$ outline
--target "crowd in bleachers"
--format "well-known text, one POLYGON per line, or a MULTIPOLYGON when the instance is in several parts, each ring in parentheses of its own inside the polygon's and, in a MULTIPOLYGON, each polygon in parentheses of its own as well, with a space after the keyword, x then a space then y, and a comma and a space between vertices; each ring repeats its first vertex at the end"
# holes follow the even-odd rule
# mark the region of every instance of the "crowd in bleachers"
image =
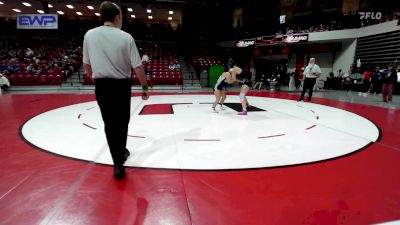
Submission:
POLYGON ((350 28, 358 28, 386 22, 394 20, 400 19, 400 12, 396 12, 388 14, 382 15, 381 19, 360 19, 358 12, 354 12, 350 14, 343 17, 347 19, 347 24, 345 25, 341 22, 334 20, 329 23, 323 24, 324 23, 315 24, 306 29, 301 29, 299 26, 295 29, 291 26, 286 27, 284 31, 278 31, 277 35, 278 34, 299 34, 304 33, 321 32, 328 31, 345 29, 350 28))
MULTIPOLYGON (((139 51, 143 52, 143 56, 147 56, 149 60, 142 60, 146 75, 148 79, 152 85, 182 85, 183 81, 182 75, 181 66, 178 61, 176 53, 174 50, 173 46, 163 44, 155 42, 139 44, 139 51)), ((139 83, 135 75, 133 75, 134 83, 139 83)))
POLYGON ((341 72, 341 70, 335 73, 331 72, 324 83, 324 89, 341 90, 350 90, 355 91, 366 94, 367 93, 380 94, 385 91, 383 90, 384 84, 392 84, 393 86, 391 92, 399 93, 399 87, 397 74, 399 70, 400 66, 393 63, 388 65, 373 67, 368 67, 360 68, 352 74, 348 74, 341 72))
POLYGON ((200 56, 202 55, 196 55, 198 56, 194 56, 193 59, 192 63, 196 71, 204 70, 208 70, 210 66, 215 65, 220 65, 221 63, 221 61, 214 55, 206 55, 200 56))
POLYGON ((27 47, 27 44, 19 40, 11 40, 3 38, 0 44, 1 48, 0 53, 0 72, 10 81, 11 85, 58 85, 74 72, 78 70, 81 64, 82 59, 80 47, 72 41, 60 44, 53 40, 40 40, 40 44, 36 43, 31 46, 27 47))
MULTIPOLYGON (((70 20, 60 18, 60 26, 67 28, 54 31, 28 31, 15 29, 15 20, 1 18, 0 28, 4 29, 6 38, 0 39, 0 73, 4 74, 10 81, 12 85, 60 84, 81 66, 81 41, 72 44, 61 39, 69 39, 73 36, 82 38, 86 31, 101 24, 98 19, 89 20, 84 23, 80 20, 70 20), (42 37, 47 35, 46 40, 39 40, 34 44, 19 40, 28 33, 32 36, 42 37), (9 41, 13 38, 19 37, 17 41, 9 41), (69 32, 72 28, 75 32, 69 32), (54 43, 52 38, 57 39, 54 43)), ((140 54, 149 58, 143 62, 148 80, 154 85, 165 84, 169 85, 182 84, 182 71, 177 59, 178 48, 171 48, 161 45, 159 39, 174 36, 171 40, 185 39, 182 32, 174 32, 172 28, 154 24, 148 27, 138 21, 134 20, 126 23, 126 31, 131 31, 136 40, 141 39, 154 41, 155 42, 138 44, 140 54), (177 35, 183 35, 180 39, 177 35)), ((328 22, 330 20, 320 21, 316 24, 309 23, 285 24, 278 28, 282 30, 275 34, 289 34, 318 32, 366 26, 371 24, 393 20, 400 18, 400 13, 396 12, 390 15, 383 15, 380 20, 360 20, 358 14, 350 15, 344 15, 336 21, 328 22), (347 16, 351 16, 356 25, 345 24, 347 16), (308 29, 306 24, 313 24, 308 29)), ((200 53, 191 51, 189 58, 185 53, 186 64, 190 62, 197 72, 207 70, 213 65, 223 64, 220 57, 213 53, 207 52, 200 53)), ((91 80, 86 77, 83 82, 89 85, 91 80)), ((134 74, 134 83, 138 82, 134 74)), ((248 34, 244 29, 240 32, 248 34)), ((193 46, 191 40, 186 41, 193 46)), ((242 29, 239 25, 238 30, 242 29)))
MULTIPOLYGON (((0 73, 10 80, 11 85, 57 85, 62 83, 69 76, 78 70, 82 63, 82 56, 81 49, 83 36, 87 30, 101 25, 101 21, 97 18, 83 21, 79 19, 71 20, 61 17, 58 25, 64 29, 50 30, 19 30, 15 28, 16 19, 0 17, 0 27, 4 31, 0 37, 0 73), (33 39, 30 40, 24 39, 28 36, 33 39), (68 41, 76 38, 80 40, 68 41)), ((149 81, 154 85, 172 85, 183 84, 182 73, 176 56, 177 52, 175 48, 170 48, 168 44, 160 44, 160 37, 171 36, 172 28, 170 27, 163 29, 163 26, 155 24, 149 27, 138 21, 127 21, 124 25, 126 31, 131 33, 138 42, 139 53, 148 57, 149 61, 143 62, 149 81), (142 45, 140 40, 153 41, 142 45)), ((84 84, 92 84, 88 77, 83 77, 84 84)), ((134 83, 137 82, 136 76, 133 74, 134 83)))
MULTIPOLYGON (((139 52, 142 56, 142 62, 148 82, 151 87, 155 85, 182 85, 183 81, 181 68, 179 63, 175 52, 173 46, 167 44, 163 44, 158 42, 152 42, 144 43, 138 42, 137 44, 139 52)), ((84 79, 84 84, 89 85, 93 84, 91 80, 85 74, 84 79)), ((132 70, 133 76, 132 75, 133 84, 139 84, 139 80, 134 73, 132 70)))
POLYGON ((217 48, 211 44, 207 43, 206 43, 202 40, 198 40, 192 44, 191 47, 190 52, 186 52, 185 59, 186 57, 186 62, 187 64, 191 63, 198 77, 203 70, 208 71, 211 65, 222 65, 224 64, 221 59, 220 54, 218 54, 217 49, 219 48, 217 48))

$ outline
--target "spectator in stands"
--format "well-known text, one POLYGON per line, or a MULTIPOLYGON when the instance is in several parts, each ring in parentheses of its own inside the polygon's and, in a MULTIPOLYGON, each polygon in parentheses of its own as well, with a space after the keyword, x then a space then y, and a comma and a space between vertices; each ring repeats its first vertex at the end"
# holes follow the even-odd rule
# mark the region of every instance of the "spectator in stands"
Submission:
POLYGON ((53 74, 57 75, 61 75, 62 71, 60 67, 57 66, 59 65, 55 63, 54 65, 53 63, 54 68, 52 69, 53 73, 53 74))
POLYGON ((266 75, 262 74, 259 80, 256 81, 253 87, 253 89, 256 89, 258 85, 258 89, 260 90, 262 86, 262 85, 266 86, 265 82, 266 82, 265 76, 266 75))
POLYGON ((385 102, 392 101, 392 95, 394 86, 397 82, 397 71, 394 65, 390 65, 388 69, 389 70, 384 72, 382 76, 383 87, 382 88, 382 93, 383 101, 385 102))
POLYGON ((15 73, 19 71, 21 67, 20 63, 16 60, 13 62, 12 63, 12 69, 14 72, 15 73))
POLYGON ((10 88, 10 83, 6 76, 4 76, 1 72, 0 74, 0 88, 3 90, 8 90, 9 86, 10 88))
POLYGON ((39 59, 35 57, 33 57, 34 62, 37 64, 41 63, 40 62, 40 59, 39 59))
POLYGON ((286 33, 287 35, 295 33, 294 32, 292 29, 288 28, 286 28, 286 33))
POLYGON ((145 74, 149 76, 152 74, 152 70, 150 65, 146 65, 148 66, 145 68, 145 74))
POLYGON ((15 49, 11 49, 8 53, 8 57, 11 58, 15 58, 16 56, 16 50, 15 49))
POLYGON ((29 69, 28 71, 32 73, 38 73, 36 72, 40 70, 40 69, 39 65, 35 62, 31 63, 28 67, 29 69))
POLYGON ((72 75, 74 70, 72 65, 72 61, 67 57, 69 56, 64 56, 64 58, 62 62, 62 66, 63 72, 64 70, 67 77, 68 77, 72 75))
POLYGON ((321 75, 321 71, 320 67, 316 64, 315 63, 315 58, 310 58, 308 66, 305 68, 304 73, 304 80, 303 89, 299 100, 297 101, 303 101, 305 93, 307 89, 309 90, 308 97, 308 101, 311 101, 313 91, 316 80, 321 75))
POLYGON ((142 57, 142 63, 148 63, 150 60, 148 55, 146 54, 145 53, 142 57))
POLYGON ((277 76, 274 74, 272 74, 270 78, 266 79, 266 85, 267 89, 274 89, 277 82, 277 76))
POLYGON ((31 48, 27 48, 26 52, 25 53, 25 58, 27 59, 31 59, 33 57, 34 53, 32 49, 31 48))
POLYGON ((336 74, 336 77, 341 78, 343 77, 344 73, 343 74, 342 69, 339 69, 336 74))
MULTIPOLYGON (((352 88, 354 84, 349 75, 347 74, 346 73, 343 77, 342 81, 341 82, 341 88, 344 90, 350 91, 352 88)), ((345 94, 348 95, 348 93, 345 94)))
POLYGON ((114 164, 114 177, 118 179, 123 179, 126 175, 124 164, 130 154, 126 147, 128 128, 130 117, 131 89, 131 68, 133 68, 142 86, 142 99, 148 100, 148 88, 146 78, 139 53, 134 40, 130 34, 121 30, 122 24, 122 15, 120 7, 109 1, 104 1, 100 6, 100 12, 104 25, 90 30, 85 34, 83 44, 83 60, 85 72, 91 78, 95 80, 95 89, 96 99, 99 106, 104 123, 106 137, 114 164))
POLYGON ((227 65, 227 69, 229 70, 234 67, 234 62, 232 58, 229 58, 227 65))
POLYGON ((7 70, 8 66, 7 68, 7 65, 4 64, 0 64, 0 72, 7 70))
POLYGON ((42 46, 39 50, 39 53, 41 57, 47 57, 47 55, 45 47, 42 46))

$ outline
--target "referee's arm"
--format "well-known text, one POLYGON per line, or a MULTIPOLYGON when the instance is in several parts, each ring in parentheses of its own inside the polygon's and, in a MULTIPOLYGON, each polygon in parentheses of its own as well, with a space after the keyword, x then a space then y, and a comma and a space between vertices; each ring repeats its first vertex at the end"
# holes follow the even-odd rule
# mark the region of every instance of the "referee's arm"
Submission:
POLYGON ((134 70, 137 77, 139 81, 142 86, 147 86, 147 80, 140 56, 136 45, 134 40, 131 36, 130 45, 130 55, 131 65, 134 70))
POLYGON ((88 50, 86 39, 84 39, 83 46, 83 64, 84 70, 87 75, 92 81, 94 84, 94 80, 92 76, 93 71, 92 70, 90 63, 89 55, 88 50))
POLYGON ((148 88, 147 79, 145 73, 141 60, 139 53, 133 38, 131 36, 130 49, 130 55, 131 65, 134 70, 137 77, 139 81, 142 86, 142 91, 143 91, 142 95, 142 99, 147 100, 149 97, 148 92, 147 94, 148 88))

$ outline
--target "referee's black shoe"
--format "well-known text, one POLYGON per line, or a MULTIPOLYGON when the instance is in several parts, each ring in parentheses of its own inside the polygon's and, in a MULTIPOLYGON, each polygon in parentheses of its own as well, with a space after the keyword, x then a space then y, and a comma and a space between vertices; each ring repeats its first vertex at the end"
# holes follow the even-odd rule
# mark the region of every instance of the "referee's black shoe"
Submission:
POLYGON ((114 177, 117 179, 121 179, 125 178, 126 175, 125 168, 122 164, 121 166, 114 166, 114 177))
POLYGON ((126 149, 126 151, 124 155, 124 159, 123 164, 125 163, 128 158, 129 158, 130 154, 129 150, 126 149))
POLYGON ((125 167, 123 165, 126 161, 129 158, 130 154, 129 150, 126 149, 126 152, 125 152, 122 165, 117 166, 116 164, 114 167, 114 177, 117 179, 123 179, 126 175, 125 167))

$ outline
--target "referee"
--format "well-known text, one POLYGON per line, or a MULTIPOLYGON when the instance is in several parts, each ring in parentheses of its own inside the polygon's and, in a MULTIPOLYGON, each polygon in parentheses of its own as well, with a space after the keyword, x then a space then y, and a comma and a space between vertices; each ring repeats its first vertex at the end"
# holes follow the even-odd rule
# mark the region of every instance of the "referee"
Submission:
POLYGON ((297 101, 303 101, 305 93, 307 89, 309 90, 308 97, 308 101, 310 102, 312 97, 313 91, 314 86, 318 77, 320 77, 321 73, 321 71, 320 67, 316 64, 315 63, 315 58, 310 58, 308 66, 304 69, 303 78, 304 82, 303 85, 303 89, 299 100, 297 101))
POLYGON ((142 86, 143 91, 142 96, 143 100, 148 100, 148 88, 146 78, 139 54, 134 40, 131 35, 121 30, 122 24, 122 18, 121 9, 114 3, 105 0, 100 6, 100 12, 104 25, 90 30, 84 35, 83 52, 83 63, 86 74, 94 80, 96 100, 99 106, 104 124, 106 137, 114 164, 114 177, 118 179, 122 179, 126 176, 124 164, 131 153, 126 149, 128 127, 130 116, 131 92, 131 67, 133 68, 142 86))

